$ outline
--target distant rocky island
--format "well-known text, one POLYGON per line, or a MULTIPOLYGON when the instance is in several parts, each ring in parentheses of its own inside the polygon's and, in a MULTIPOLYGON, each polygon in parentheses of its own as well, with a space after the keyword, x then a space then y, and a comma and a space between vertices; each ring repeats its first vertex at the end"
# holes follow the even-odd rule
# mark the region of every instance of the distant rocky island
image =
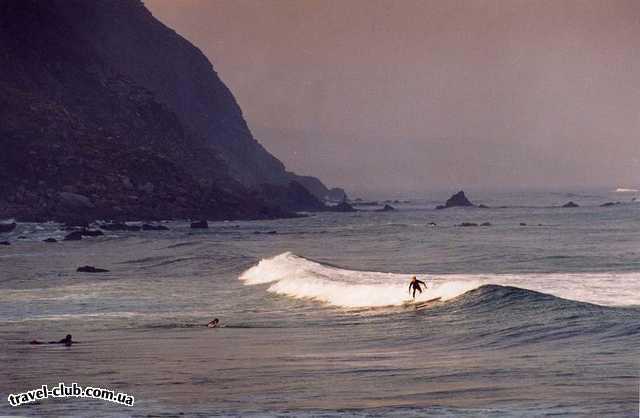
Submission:
POLYGON ((454 207, 471 207, 476 206, 470 202, 463 191, 459 191, 459 192, 453 195, 446 201, 444 205, 438 205, 435 209, 444 209, 454 207))
POLYGON ((3 60, 0 88, 0 217, 27 221, 149 220, 186 218, 197 219, 256 219, 293 216, 296 211, 328 211, 325 201, 344 202, 347 194, 340 188, 329 189, 319 179, 290 172, 253 137, 233 95, 220 79, 206 57, 189 42, 154 18, 139 0, 98 1, 71 0, 11 1, 0 4, 0 54, 3 60))

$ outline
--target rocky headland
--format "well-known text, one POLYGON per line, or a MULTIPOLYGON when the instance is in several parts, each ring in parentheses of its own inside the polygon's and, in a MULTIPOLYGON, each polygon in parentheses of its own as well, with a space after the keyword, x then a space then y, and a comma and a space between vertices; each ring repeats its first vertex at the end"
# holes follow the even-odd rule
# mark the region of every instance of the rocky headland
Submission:
POLYGON ((257 219, 292 216, 297 210, 324 210, 322 200, 333 194, 320 180, 291 173, 253 137, 232 94, 220 79, 208 60, 197 48, 153 17, 140 1, 25 0, 0 3, 0 54, 3 58, 0 82, 0 194, 0 218, 14 218, 20 221, 66 221, 80 223, 96 219, 125 220, 191 219, 257 219), (264 193, 271 187, 278 188, 278 193, 264 193))

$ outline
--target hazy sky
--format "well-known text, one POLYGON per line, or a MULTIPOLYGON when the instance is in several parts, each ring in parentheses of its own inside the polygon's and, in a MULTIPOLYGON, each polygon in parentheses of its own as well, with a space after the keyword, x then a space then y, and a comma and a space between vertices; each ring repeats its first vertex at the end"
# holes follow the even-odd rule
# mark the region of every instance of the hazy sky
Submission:
POLYGON ((640 186, 640 0, 465 0, 412 1, 340 0, 144 0, 154 15, 200 48, 235 95, 256 138, 294 171, 318 176, 329 186, 344 186, 349 191, 403 192, 465 188, 502 188, 582 186, 640 186))

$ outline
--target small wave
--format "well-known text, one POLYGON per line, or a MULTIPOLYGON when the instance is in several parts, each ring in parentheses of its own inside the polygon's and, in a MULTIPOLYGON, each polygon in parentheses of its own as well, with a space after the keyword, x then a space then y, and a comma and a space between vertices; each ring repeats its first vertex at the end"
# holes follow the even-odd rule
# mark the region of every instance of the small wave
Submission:
POLYGON ((167 256, 149 256, 151 257, 146 257, 129 260, 123 261, 116 264, 141 264, 149 262, 154 262, 162 260, 164 260, 169 257, 167 256))
POLYGON ((630 188, 618 188, 614 191, 620 193, 634 193, 639 191, 638 189, 630 188))
MULTIPOLYGON (((409 280, 414 274, 403 274, 349 270, 311 260, 287 252, 271 258, 264 259, 240 275, 239 279, 249 285, 269 284, 267 291, 300 299, 310 299, 345 308, 366 308, 401 305, 412 301, 408 287, 409 280)), ((445 275, 434 277, 429 274, 415 274, 428 282, 427 290, 417 296, 415 302, 427 301, 436 298, 446 302, 484 285, 510 286, 540 292, 567 299, 596 304, 613 306, 640 305, 640 273, 549 273, 515 275, 511 274, 445 275)))
POLYGON ((145 316, 146 314, 137 312, 121 311, 123 312, 77 313, 46 314, 16 319, 8 319, 0 321, 3 323, 17 323, 43 321, 63 321, 76 320, 89 321, 93 320, 100 321, 107 319, 121 319, 123 318, 128 319, 145 316))
POLYGON ((182 263, 193 260, 202 259, 206 257, 198 256, 194 256, 192 257, 182 257, 168 260, 157 263, 143 268, 155 268, 178 263, 182 263))
POLYGON ((200 241, 192 241, 188 242, 182 242, 170 245, 165 248, 170 249, 186 246, 191 246, 200 244, 200 241))

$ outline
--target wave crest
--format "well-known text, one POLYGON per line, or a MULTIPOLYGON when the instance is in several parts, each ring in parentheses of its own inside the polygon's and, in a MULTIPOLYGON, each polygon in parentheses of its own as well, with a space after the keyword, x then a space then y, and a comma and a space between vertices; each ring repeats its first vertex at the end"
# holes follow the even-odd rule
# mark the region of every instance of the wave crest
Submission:
MULTIPOLYGON (((408 284, 412 275, 348 270, 326 265, 287 252, 268 259, 264 259, 241 275, 239 279, 250 285, 272 283, 267 291, 298 298, 308 298, 338 306, 350 308, 375 307, 398 305, 411 301, 408 284)), ((428 281, 428 288, 416 297, 416 302, 425 301, 436 298, 448 300, 480 286, 481 282, 466 281, 462 282, 451 281, 441 282, 428 281)))
POLYGON ((397 274, 343 269, 304 258, 287 251, 271 258, 263 259, 256 265, 243 272, 239 279, 249 285, 270 284, 267 291, 296 298, 307 298, 346 308, 362 308, 400 305, 412 301, 408 287, 410 278, 414 275, 428 283, 427 290, 416 296, 416 302, 426 301, 436 298, 447 301, 484 285, 491 284, 516 287, 541 292, 568 299, 604 305, 640 305, 640 273, 560 273, 511 275, 507 274, 449 275, 441 275, 437 277, 421 274, 397 274))

